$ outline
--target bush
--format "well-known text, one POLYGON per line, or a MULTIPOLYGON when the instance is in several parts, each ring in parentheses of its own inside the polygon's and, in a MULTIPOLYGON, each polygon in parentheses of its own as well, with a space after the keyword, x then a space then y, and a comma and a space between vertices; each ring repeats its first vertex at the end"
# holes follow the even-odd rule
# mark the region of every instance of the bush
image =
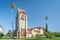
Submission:
POLYGON ((0 33, 0 37, 1 39, 4 35, 1 31, 0 33))
POLYGON ((39 34, 40 35, 36 35, 36 38, 45 38, 45 35, 39 34))
POLYGON ((51 33, 45 32, 46 39, 47 38, 53 38, 53 35, 51 33))

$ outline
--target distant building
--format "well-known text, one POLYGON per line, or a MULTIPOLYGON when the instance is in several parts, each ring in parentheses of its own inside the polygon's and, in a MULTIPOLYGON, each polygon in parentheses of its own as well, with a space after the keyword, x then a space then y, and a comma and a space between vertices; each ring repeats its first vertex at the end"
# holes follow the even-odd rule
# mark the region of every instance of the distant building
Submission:
POLYGON ((28 37, 34 37, 38 34, 42 34, 43 36, 43 27, 39 26, 41 27, 28 28, 28 22, 26 21, 28 21, 26 13, 23 9, 19 9, 19 7, 17 11, 16 22, 16 32, 15 30, 16 34, 15 32, 17 38, 21 38, 28 37))
POLYGON ((40 34, 43 35, 44 28, 40 26, 40 27, 28 28, 28 37, 37 37, 35 36, 40 34))
POLYGON ((0 24, 0 32, 2 32, 2 26, 0 24))

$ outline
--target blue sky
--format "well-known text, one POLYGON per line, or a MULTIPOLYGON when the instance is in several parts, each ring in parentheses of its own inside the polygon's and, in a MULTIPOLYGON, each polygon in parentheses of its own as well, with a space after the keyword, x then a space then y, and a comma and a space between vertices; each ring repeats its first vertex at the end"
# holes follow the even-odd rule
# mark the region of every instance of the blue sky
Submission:
POLYGON ((48 21, 47 19, 48 27, 49 31, 60 32, 60 0, 4 0, 0 0, 0 23, 3 27, 3 32, 6 33, 9 31, 7 30, 12 30, 12 25, 11 24, 12 20, 11 15, 11 8, 10 3, 13 1, 16 3, 16 9, 13 10, 13 15, 14 15, 13 19, 14 23, 14 28, 15 26, 15 20, 16 22, 15 18, 16 20, 17 8, 21 8, 25 10, 28 17, 28 27, 29 27, 42 26, 40 25, 44 26, 45 29, 45 22, 46 24, 45 20, 45 16, 48 16, 48 21))

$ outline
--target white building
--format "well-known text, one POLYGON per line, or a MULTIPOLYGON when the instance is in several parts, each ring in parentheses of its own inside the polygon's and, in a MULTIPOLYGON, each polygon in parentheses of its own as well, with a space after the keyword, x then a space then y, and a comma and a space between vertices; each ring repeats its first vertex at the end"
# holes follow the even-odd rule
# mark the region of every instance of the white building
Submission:
POLYGON ((2 32, 2 26, 0 24, 0 32, 2 32))
POLYGON ((16 25, 17 37, 21 38, 22 37, 26 37, 27 33, 27 29, 26 31, 27 27, 27 17, 26 12, 22 9, 20 9, 18 8, 16 20, 16 25))
POLYGON ((35 36, 40 34, 43 35, 44 34, 43 31, 44 33, 44 28, 40 26, 41 27, 29 28, 28 31, 28 37, 37 37, 35 36))
POLYGON ((38 34, 42 34, 43 36, 43 27, 40 27, 28 28, 27 17, 26 12, 22 9, 20 9, 18 8, 16 19, 16 34, 17 38, 28 37, 34 37, 38 34))

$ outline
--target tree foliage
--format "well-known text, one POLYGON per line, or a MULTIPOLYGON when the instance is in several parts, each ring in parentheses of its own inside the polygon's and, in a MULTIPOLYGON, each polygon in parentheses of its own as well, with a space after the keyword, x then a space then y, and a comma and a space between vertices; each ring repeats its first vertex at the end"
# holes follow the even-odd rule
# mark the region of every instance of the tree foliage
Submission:
POLYGON ((48 32, 48 24, 46 22, 46 32, 48 32))
POLYGON ((52 38, 54 36, 50 34, 52 33, 45 32, 46 39, 47 38, 52 38))
POLYGON ((52 32, 54 33, 50 33, 52 34, 56 37, 60 37, 60 33, 58 32, 52 32))
POLYGON ((13 2, 11 2, 11 7, 14 8, 15 8, 15 3, 13 2))
POLYGON ((46 39, 47 38, 51 38, 56 37, 60 37, 60 33, 58 32, 45 32, 46 39))
POLYGON ((10 37, 14 34, 13 33, 10 29, 6 35, 9 37, 10 37))
POLYGON ((4 35, 1 31, 0 33, 0 37, 1 39, 4 35))
MULTIPOLYGON (((46 32, 48 32, 48 25, 46 21, 46 32)), ((46 15, 45 20, 48 20, 48 16, 47 17, 46 15)))
POLYGON ((46 15, 45 20, 48 20, 48 16, 47 17, 46 15))
POLYGON ((38 34, 37 33, 36 38, 45 38, 45 35, 43 34, 38 34))

